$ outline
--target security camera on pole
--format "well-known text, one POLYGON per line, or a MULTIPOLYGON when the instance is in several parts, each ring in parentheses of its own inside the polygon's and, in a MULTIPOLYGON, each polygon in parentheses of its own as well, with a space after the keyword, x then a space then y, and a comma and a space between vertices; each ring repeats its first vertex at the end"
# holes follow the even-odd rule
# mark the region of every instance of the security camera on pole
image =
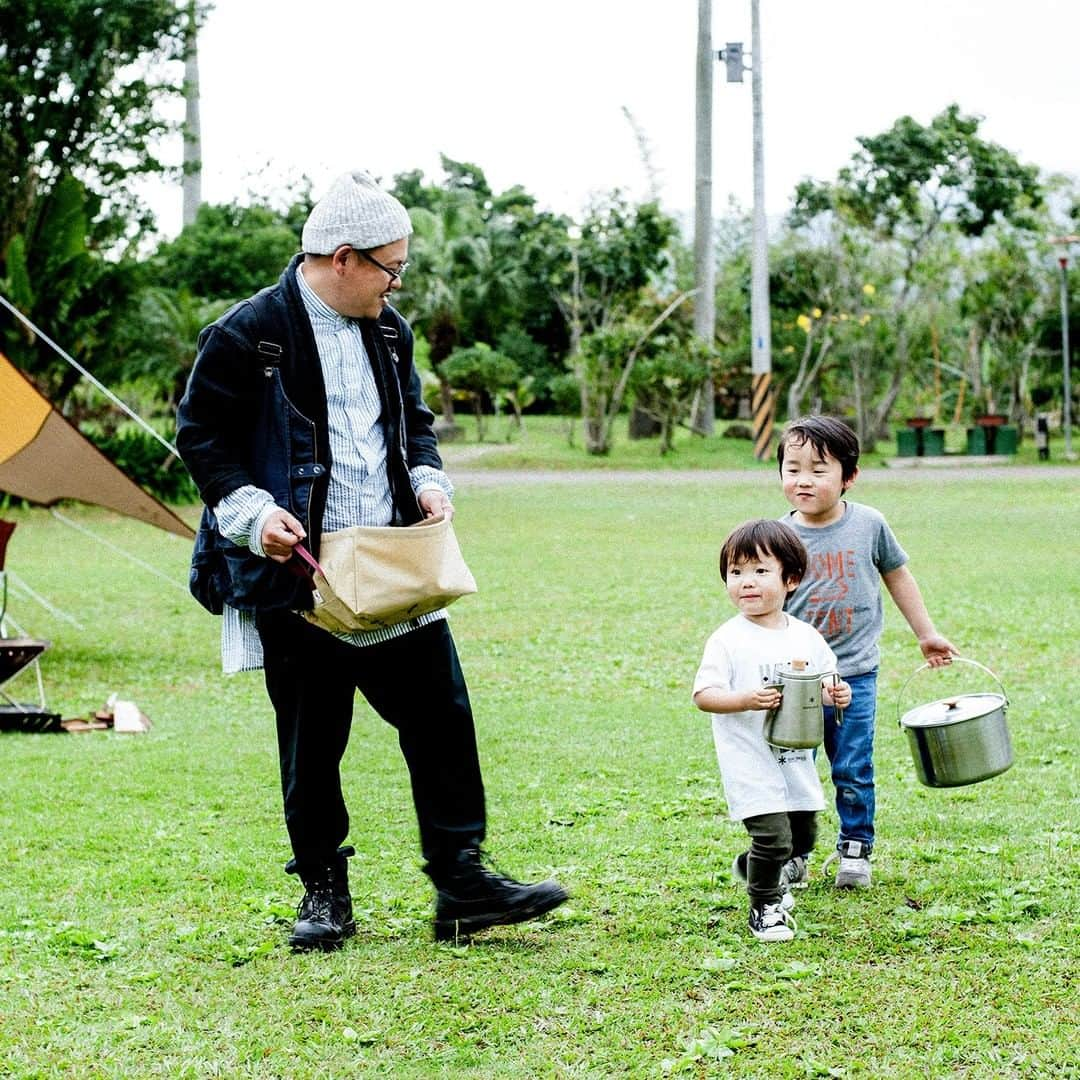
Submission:
MULTIPOLYGON (((771 449, 775 415, 775 396, 771 373, 771 335, 769 301, 767 227, 764 204, 763 116, 762 103, 762 55, 759 10, 759 0, 751 0, 752 33, 751 54, 753 129, 753 220, 751 298, 751 402, 754 454, 759 461, 768 457, 771 449)), ((743 52, 741 43, 729 43, 717 55, 727 64, 727 82, 742 82, 743 52)))

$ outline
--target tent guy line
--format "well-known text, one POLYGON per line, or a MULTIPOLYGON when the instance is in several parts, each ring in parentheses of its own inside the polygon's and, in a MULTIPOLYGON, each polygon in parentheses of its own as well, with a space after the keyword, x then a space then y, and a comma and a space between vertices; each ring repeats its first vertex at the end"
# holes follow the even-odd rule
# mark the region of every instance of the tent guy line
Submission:
MULTIPOLYGON (((29 598, 35 601, 53 615, 66 621, 79 630, 84 630, 85 626, 73 616, 57 607, 38 593, 19 575, 9 568, 7 572, 10 584, 14 586, 20 598, 29 598)), ((20 634, 25 634, 12 617, 7 616, 20 634)))
POLYGON ((0 304, 7 309, 29 329, 44 341, 68 363, 87 379, 114 404, 133 420, 175 457, 179 457, 176 448, 163 437, 84 367, 80 364, 0 293, 0 304))
POLYGON ((71 519, 66 517, 54 508, 50 508, 51 515, 59 521, 80 533, 92 539, 153 575, 165 581, 186 594, 188 590, 187 584, 178 582, 175 578, 169 576, 155 567, 117 546, 71 519))

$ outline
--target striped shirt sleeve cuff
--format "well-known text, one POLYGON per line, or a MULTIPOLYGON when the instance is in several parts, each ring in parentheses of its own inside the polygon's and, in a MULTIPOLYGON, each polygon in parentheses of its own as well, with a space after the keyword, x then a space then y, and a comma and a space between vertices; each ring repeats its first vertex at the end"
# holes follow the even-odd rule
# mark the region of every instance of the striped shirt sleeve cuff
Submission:
POLYGON ((278 509, 270 493, 253 485, 244 485, 223 498, 214 508, 213 512, 218 522, 218 527, 222 536, 239 546, 247 546, 256 556, 265 557, 261 542, 262 528, 267 517, 278 509))
POLYGON ((429 466, 418 466, 410 469, 410 478, 413 490, 415 496, 419 496, 424 490, 440 489, 449 499, 453 499, 454 493, 454 487, 446 473, 439 469, 429 466))

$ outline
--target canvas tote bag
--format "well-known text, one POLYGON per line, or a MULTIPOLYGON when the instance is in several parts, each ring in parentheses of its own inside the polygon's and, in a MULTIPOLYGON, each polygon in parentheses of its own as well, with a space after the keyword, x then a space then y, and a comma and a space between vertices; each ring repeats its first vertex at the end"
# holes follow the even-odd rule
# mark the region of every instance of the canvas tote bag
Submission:
POLYGON ((388 627, 439 609, 462 596, 477 592, 476 583, 464 560, 449 518, 440 515, 407 527, 375 527, 359 526, 324 534, 321 539, 319 562, 299 544, 295 550, 313 569, 314 609, 302 613, 309 622, 334 632, 367 631, 388 627))

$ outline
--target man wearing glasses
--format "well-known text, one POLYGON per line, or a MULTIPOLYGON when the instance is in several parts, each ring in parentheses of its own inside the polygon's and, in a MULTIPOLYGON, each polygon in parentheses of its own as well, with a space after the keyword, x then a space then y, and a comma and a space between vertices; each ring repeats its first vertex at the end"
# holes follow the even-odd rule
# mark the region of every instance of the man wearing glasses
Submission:
POLYGON ((312 211, 302 231, 303 254, 295 256, 277 284, 240 303, 199 335, 198 354, 178 416, 177 445, 206 503, 192 563, 192 592, 210 610, 223 615, 223 667, 230 672, 262 667, 276 718, 285 818, 293 855, 285 869, 300 876, 305 888, 289 943, 299 949, 333 949, 355 931, 347 870, 349 817, 341 786, 340 765, 349 737, 356 689, 396 729, 410 775, 426 871, 436 888, 435 933, 438 940, 538 917, 568 897, 555 880, 525 885, 495 873, 484 864, 480 847, 485 835, 484 794, 468 692, 443 610, 377 631, 331 634, 296 613, 311 606, 310 584, 297 570, 293 547, 302 540, 317 559, 320 534, 360 525, 408 525, 433 515, 453 515, 453 488, 444 471, 412 356, 413 331, 390 303, 406 271, 411 224, 404 206, 359 170, 339 177, 312 211))

